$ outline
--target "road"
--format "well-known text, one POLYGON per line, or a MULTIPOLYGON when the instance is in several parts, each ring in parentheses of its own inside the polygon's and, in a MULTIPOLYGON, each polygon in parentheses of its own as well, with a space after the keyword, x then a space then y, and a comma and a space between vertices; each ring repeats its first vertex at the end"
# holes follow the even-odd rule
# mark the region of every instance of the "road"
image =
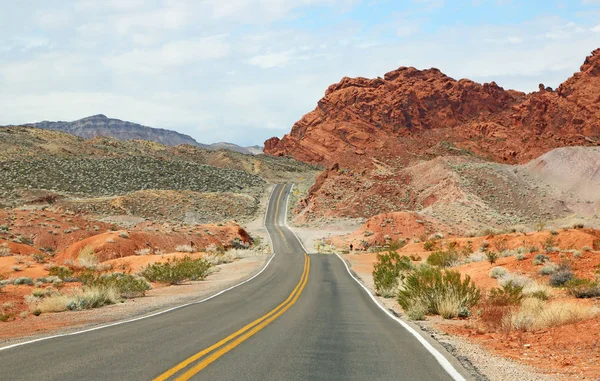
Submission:
POLYGON ((250 281, 207 301, 148 318, 84 333, 53 338, 0 351, 0 380, 307 380, 448 380, 452 379, 432 354, 410 333, 378 307, 360 285, 351 277, 342 261, 336 255, 306 254, 300 242, 285 223, 286 209, 291 186, 282 184, 275 187, 268 206, 265 221, 276 254, 262 273, 250 281))

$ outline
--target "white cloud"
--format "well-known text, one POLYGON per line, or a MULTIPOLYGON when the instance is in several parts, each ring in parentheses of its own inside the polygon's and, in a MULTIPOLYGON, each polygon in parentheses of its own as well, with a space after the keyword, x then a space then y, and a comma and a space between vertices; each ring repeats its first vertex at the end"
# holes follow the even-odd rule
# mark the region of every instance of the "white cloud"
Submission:
POLYGON ((39 11, 36 16, 37 22, 40 27, 49 29, 56 28, 60 28, 64 27, 69 24, 70 18, 69 14, 65 11, 49 10, 39 11))
POLYGON ((286 51, 282 52, 274 53, 270 53, 254 56, 247 61, 252 65, 258 66, 265 69, 284 66, 290 62, 293 58, 293 51, 286 51))

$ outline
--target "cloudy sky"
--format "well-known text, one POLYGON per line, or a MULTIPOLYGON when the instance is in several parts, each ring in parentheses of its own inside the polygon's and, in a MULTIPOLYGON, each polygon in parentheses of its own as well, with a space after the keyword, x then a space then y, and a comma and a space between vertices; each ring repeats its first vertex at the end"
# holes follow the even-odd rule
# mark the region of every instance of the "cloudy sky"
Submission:
POLYGON ((436 67, 454 78, 469 78, 483 82, 496 81, 500 86, 526 91, 534 91, 540 82, 555 87, 577 70, 587 54, 600 46, 600 0, 217 0, 21 0, 0 0, 0 125, 50 120, 74 120, 98 113, 151 126, 173 129, 190 135, 201 142, 229 141, 244 145, 261 144, 269 136, 282 136, 304 114, 314 108, 328 86, 346 76, 377 77, 400 66, 436 67))

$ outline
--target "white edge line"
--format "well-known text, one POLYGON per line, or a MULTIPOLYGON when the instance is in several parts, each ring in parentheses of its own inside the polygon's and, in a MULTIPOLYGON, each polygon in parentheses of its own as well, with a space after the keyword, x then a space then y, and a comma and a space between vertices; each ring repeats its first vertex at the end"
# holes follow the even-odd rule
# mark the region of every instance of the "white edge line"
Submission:
POLYGON ((336 255, 343 263, 348 273, 364 290, 369 296, 375 304, 391 318, 397 322, 417 339, 434 357, 449 375, 456 381, 465 381, 465 379, 449 361, 446 357, 435 348, 419 333, 413 328, 405 322, 392 314, 389 310, 384 307, 380 303, 366 286, 359 281, 352 273, 347 263, 337 252, 336 255))
POLYGON ((287 197, 285 215, 284 224, 286 228, 292 232, 306 253, 308 254, 309 252, 305 247, 302 241, 297 235, 293 229, 288 225, 287 220, 287 215, 289 207, 288 202, 289 204, 289 198, 293 189, 295 184, 292 184, 292 187, 291 187, 287 197))
MULTIPOLYGON (((465 379, 456 369, 443 354, 433 347, 424 337, 408 324, 392 314, 390 311, 383 306, 379 302, 366 286, 361 283, 352 273, 347 263, 337 252, 336 255, 343 263, 348 273, 363 289, 378 307, 391 318, 397 322, 410 333, 429 351, 448 374, 456 381, 466 381, 465 379)), ((290 228, 287 223, 287 214, 288 208, 286 203, 286 211, 284 224, 294 235, 300 243, 304 250, 308 253, 302 242, 293 229, 290 228)), ((288 199, 294 186, 293 183, 288 197, 288 199)))
MULTIPOLYGON (((21 346, 47 340, 61 337, 72 336, 94 331, 110 327, 133 322, 145 319, 164 314, 168 312, 192 305, 203 303, 251 281, 264 272, 274 258, 276 253, 273 250, 273 255, 259 272, 250 278, 244 281, 219 292, 206 298, 201 300, 180 305, 150 314, 135 318, 124 320, 87 329, 63 334, 59 334, 40 338, 14 344, 3 347, 0 347, 0 351, 2 351, 21 346)), ((267 207, 263 224, 271 242, 271 247, 273 247, 272 240, 269 232, 265 225, 267 213, 273 193, 272 192, 267 202, 267 207)))

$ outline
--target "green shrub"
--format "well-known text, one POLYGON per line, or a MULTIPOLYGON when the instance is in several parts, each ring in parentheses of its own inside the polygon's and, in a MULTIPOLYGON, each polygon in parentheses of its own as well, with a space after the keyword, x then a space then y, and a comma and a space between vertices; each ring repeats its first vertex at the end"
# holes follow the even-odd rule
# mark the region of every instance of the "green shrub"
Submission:
POLYGON ((112 288, 116 290, 122 298, 132 298, 145 296, 146 291, 150 290, 151 286, 148 281, 144 278, 122 273, 112 273, 99 275, 89 272, 85 272, 79 277, 84 285, 90 287, 99 287, 112 288))
POLYGON ((540 275, 549 275, 553 274, 558 270, 559 266, 551 262, 550 262, 546 264, 539 270, 540 275))
POLYGON ((425 241, 423 245, 424 250, 428 251, 432 251, 436 249, 438 244, 435 240, 430 239, 426 241, 425 241))
POLYGON ((15 278, 12 282, 12 284, 17 285, 34 285, 33 279, 30 277, 18 277, 20 278, 15 278))
POLYGON ((451 266, 458 261, 459 256, 455 251, 451 250, 446 251, 438 250, 429 256, 426 261, 429 265, 441 267, 443 268, 451 266))
POLYGON ((456 307, 451 309, 459 312, 462 310, 467 309, 477 304, 481 296, 481 291, 471 280, 467 275, 464 280, 461 280, 461 275, 458 271, 444 270, 436 267, 422 266, 408 273, 402 289, 398 293, 398 302, 406 312, 420 303, 426 307, 427 313, 436 314, 440 314, 449 310, 445 305, 448 300, 452 301, 456 307))
POLYGON ((499 253, 498 252, 490 251, 486 251, 485 254, 487 259, 490 264, 494 265, 499 257, 499 253))
POLYGON ((72 277, 73 273, 73 272, 70 268, 63 266, 56 266, 49 269, 49 276, 55 276, 63 280, 72 277))
POLYGON ((549 261, 550 259, 549 257, 543 254, 539 254, 534 257, 533 262, 534 265, 541 265, 549 261))
POLYGON ((572 279, 565 283, 567 290, 571 295, 577 298, 591 298, 600 297, 600 283, 586 279, 580 279, 576 278, 572 279))
POLYGON ((495 288, 491 289, 488 298, 489 302, 493 305, 498 306, 510 306, 519 305, 523 299, 523 286, 510 281, 499 288, 495 288))
POLYGON ((385 254, 377 254, 377 261, 374 266, 372 274, 376 291, 379 295, 386 297, 394 296, 395 290, 398 286, 402 274, 412 268, 411 260, 405 256, 400 257, 399 254, 393 251, 390 251, 385 254))
POLYGON ((193 281, 196 280, 202 280, 207 276, 211 266, 210 263, 205 260, 200 258, 196 259, 187 256, 183 258, 176 258, 163 263, 158 263, 150 264, 142 270, 141 275, 151 282, 158 282, 172 284, 179 284, 187 280, 193 281))
POLYGON ((36 253, 32 255, 32 257, 36 263, 44 263, 46 259, 45 255, 42 253, 36 253))

